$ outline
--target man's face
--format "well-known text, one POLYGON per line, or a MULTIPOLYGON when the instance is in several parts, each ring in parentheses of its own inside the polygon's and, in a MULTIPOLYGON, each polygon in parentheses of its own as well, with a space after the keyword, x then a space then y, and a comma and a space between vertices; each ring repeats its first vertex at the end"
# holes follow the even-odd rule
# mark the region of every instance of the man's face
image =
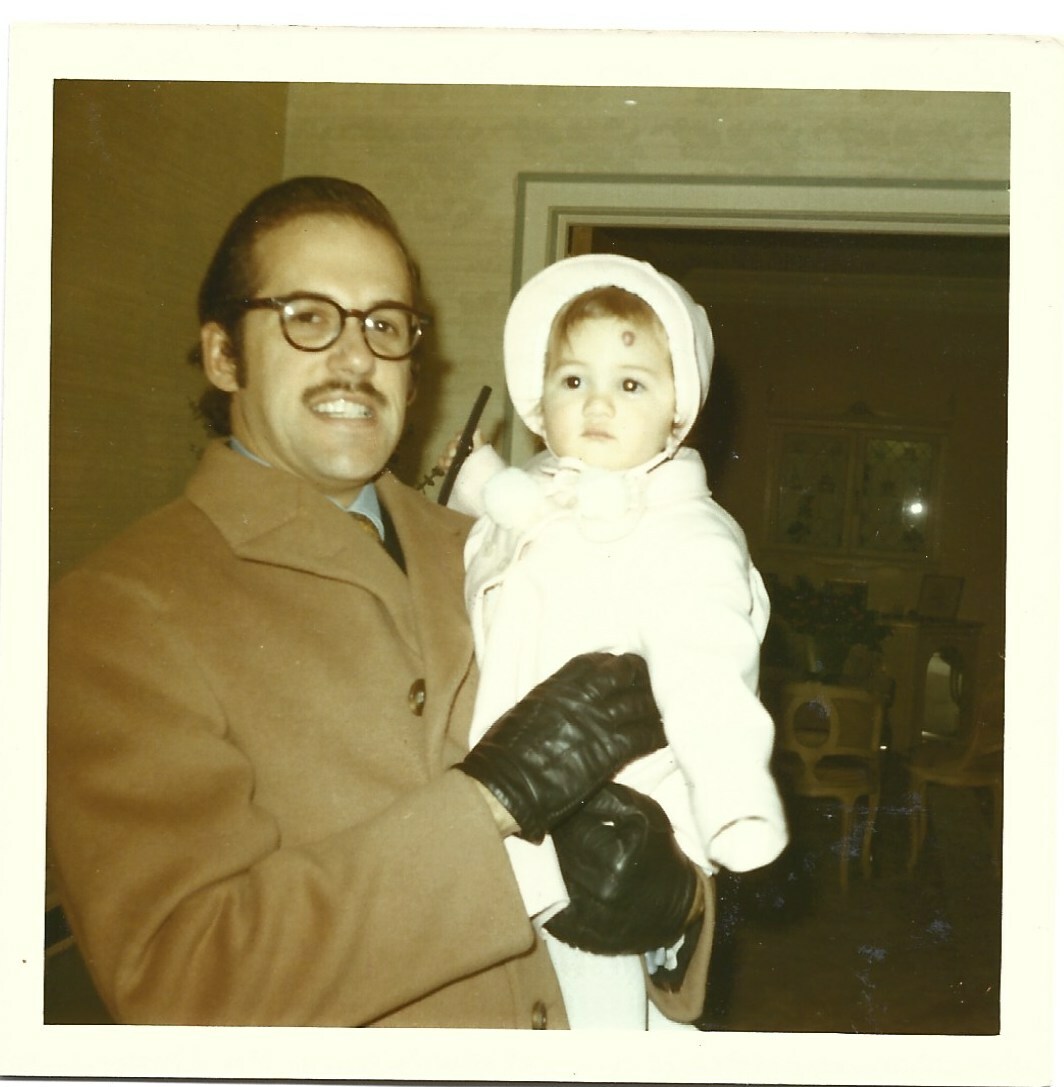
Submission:
MULTIPOLYGON (((232 393, 231 422, 233 436, 273 467, 301 476, 325 494, 347 504, 383 469, 399 441, 412 388, 410 360, 380 361, 369 351, 357 319, 348 319, 340 339, 326 350, 311 352, 295 349, 285 340, 277 312, 265 309, 249 311, 243 318, 243 383, 238 383, 235 361, 225 350, 229 343, 219 326, 206 326, 203 335, 207 375, 214 384, 232 393)), ((382 231, 353 219, 313 215, 295 219, 264 234, 255 245, 256 297, 282 297, 300 292, 327 295, 346 309, 368 310, 385 301, 413 304, 407 266, 398 245, 382 231)))
POLYGON ((593 467, 622 470, 638 466, 664 449, 674 423, 675 395, 671 360, 664 337, 653 329, 614 317, 581 320, 571 331, 547 367, 542 404, 545 438, 550 449, 558 456, 576 457, 593 467))

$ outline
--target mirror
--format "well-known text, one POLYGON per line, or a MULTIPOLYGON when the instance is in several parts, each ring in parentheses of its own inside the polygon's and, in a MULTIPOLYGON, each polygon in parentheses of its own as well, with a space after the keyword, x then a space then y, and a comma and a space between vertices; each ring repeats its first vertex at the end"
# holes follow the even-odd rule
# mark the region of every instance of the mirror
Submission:
POLYGON ((958 651, 951 648, 941 648, 932 654, 927 663, 924 693, 923 731, 937 736, 954 737, 960 732, 960 712, 963 683, 963 662, 958 651))

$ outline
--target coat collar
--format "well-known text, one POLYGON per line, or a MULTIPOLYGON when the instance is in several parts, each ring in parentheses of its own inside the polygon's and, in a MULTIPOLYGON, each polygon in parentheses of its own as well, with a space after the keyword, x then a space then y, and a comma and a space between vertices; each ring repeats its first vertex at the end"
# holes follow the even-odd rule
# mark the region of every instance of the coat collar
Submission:
POLYGON ((235 554, 241 559, 301 571, 359 586, 379 599, 410 649, 425 660, 428 692, 452 693, 468 670, 472 651, 472 637, 462 601, 463 568, 462 547, 471 521, 451 511, 443 510, 387 473, 377 481, 378 493, 393 522, 405 555, 406 576, 384 550, 361 532, 353 531, 348 515, 294 474, 259 464, 235 452, 221 440, 210 445, 186 489, 186 497, 212 521, 235 554))
POLYGON ((210 445, 186 489, 186 497, 211 519, 235 554, 244 559, 311 572, 321 576, 360 584, 380 581, 379 573, 392 561, 367 538, 355 542, 347 514, 301 478, 283 470, 272 468, 231 450, 223 440, 210 445), (372 560, 380 557, 380 567, 372 560))

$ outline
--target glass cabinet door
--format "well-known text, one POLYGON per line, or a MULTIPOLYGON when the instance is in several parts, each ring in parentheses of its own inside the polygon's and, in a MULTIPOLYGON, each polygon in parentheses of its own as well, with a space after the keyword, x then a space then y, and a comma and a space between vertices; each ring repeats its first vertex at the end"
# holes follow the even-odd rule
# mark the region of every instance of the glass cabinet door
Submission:
POLYGON ((858 498, 857 534, 856 545, 859 550, 918 555, 926 555, 929 549, 929 527, 932 517, 935 463, 935 447, 931 442, 892 438, 865 438, 861 468, 861 489, 858 498))
POLYGON ((814 549, 836 550, 844 545, 846 533, 847 503, 852 446, 850 436, 826 431, 788 431, 781 435, 775 530, 775 543, 814 549))
POLYGON ((917 560, 932 556, 937 511, 937 483, 940 440, 939 436, 870 432, 855 426, 783 427, 777 433, 770 510, 770 540, 774 546, 826 553, 872 554, 917 560))

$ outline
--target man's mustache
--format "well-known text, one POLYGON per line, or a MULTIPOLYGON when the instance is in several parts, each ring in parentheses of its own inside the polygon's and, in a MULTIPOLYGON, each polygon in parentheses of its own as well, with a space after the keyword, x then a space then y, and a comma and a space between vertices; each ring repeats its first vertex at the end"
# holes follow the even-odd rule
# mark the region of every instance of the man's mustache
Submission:
POLYGON ((315 401, 326 395, 334 393, 358 395, 382 406, 386 403, 385 396, 368 381, 362 381, 355 383, 334 379, 329 381, 323 382, 304 391, 302 398, 305 405, 309 407, 315 401))

